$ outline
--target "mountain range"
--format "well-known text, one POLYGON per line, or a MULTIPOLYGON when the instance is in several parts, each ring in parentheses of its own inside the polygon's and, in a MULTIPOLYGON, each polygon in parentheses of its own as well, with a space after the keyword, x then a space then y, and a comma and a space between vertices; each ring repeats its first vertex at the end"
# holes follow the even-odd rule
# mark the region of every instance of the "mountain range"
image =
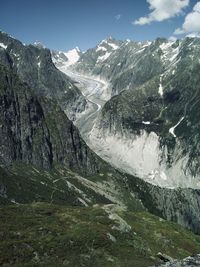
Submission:
MULTIPOLYGON (((82 53, 77 47, 69 52, 51 51, 40 44, 26 45, 0 31, 0 178, 1 228, 0 235, 4 241, 0 245, 0 265, 5 266, 101 266, 152 266, 166 260, 180 259, 198 253, 200 248, 200 234, 199 165, 199 122, 198 117, 199 90, 200 40, 196 38, 188 38, 178 41, 169 41, 165 39, 158 39, 152 42, 119 41, 109 37, 94 48, 82 53)), ((193 261, 199 261, 197 256, 193 261)))

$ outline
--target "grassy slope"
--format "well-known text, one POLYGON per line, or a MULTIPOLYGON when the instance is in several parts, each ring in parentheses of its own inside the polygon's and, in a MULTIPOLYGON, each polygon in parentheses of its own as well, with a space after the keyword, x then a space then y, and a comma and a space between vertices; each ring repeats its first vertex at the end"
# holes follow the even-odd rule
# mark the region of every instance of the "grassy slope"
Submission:
POLYGON ((158 262, 156 255, 159 251, 175 258, 184 258, 184 257, 200 251, 200 237, 195 235, 179 226, 175 224, 167 222, 145 212, 126 212, 115 206, 98 206, 85 208, 65 206, 59 206, 41 203, 26 205, 4 206, 0 208, 0 236, 1 240, 0 247, 0 265, 20 267, 27 266, 88 266, 114 266, 126 267, 131 266, 142 267, 151 265, 158 262), (131 229, 127 228, 126 224, 120 223, 116 214, 126 220, 131 229), (123 227, 119 230, 121 224, 123 227))

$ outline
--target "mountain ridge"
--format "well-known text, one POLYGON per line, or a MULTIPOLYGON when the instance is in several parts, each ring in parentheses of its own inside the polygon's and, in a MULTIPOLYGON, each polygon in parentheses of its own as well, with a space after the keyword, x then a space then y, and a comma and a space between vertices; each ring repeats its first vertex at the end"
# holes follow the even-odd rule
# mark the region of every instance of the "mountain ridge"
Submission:
MULTIPOLYGON (((109 82, 112 92, 113 97, 105 105, 100 113, 92 132, 93 149, 101 156, 102 145, 106 154, 105 158, 110 159, 110 162, 118 166, 120 165, 125 172, 129 167, 129 173, 138 175, 150 182, 170 187, 177 186, 185 186, 199 188, 199 177, 198 162, 199 152, 195 140, 198 140, 198 122, 194 122, 194 116, 191 115, 199 112, 197 107, 198 97, 198 76, 200 43, 199 38, 186 38, 182 40, 170 41, 166 39, 158 38, 157 40, 147 43, 124 42, 121 47, 111 52, 113 53, 102 63, 97 60, 99 55, 98 46, 92 50, 88 50, 73 67, 75 71, 88 72, 92 75, 98 75, 109 82), (134 158, 127 166, 128 158, 124 153, 126 166, 122 165, 119 160, 115 163, 116 153, 120 155, 122 150, 128 151, 132 140, 136 139, 141 140, 141 146, 145 146, 145 138, 149 136, 150 140, 152 134, 156 135, 154 144, 157 150, 153 152, 154 160, 145 173, 141 173, 136 164, 134 167, 134 158), (125 140, 125 144, 121 144, 119 148, 119 152, 112 151, 112 140, 116 143, 118 139, 125 140), (184 129, 184 134, 180 135, 180 128, 184 129), (197 98, 195 103, 193 95, 197 98), (190 111, 190 105, 194 110, 190 111), (173 182, 173 177, 177 177, 173 182), (95 59, 93 62, 91 58, 95 59), (100 140, 101 145, 98 144, 100 140), (159 163, 162 162, 163 166, 159 163)), ((149 164, 141 159, 142 169, 149 164)), ((129 152, 134 156, 136 151, 129 152)), ((141 158, 144 156, 140 153, 141 158)))
MULTIPOLYGON (((108 90, 107 86, 99 88, 95 80, 90 81, 91 88, 83 88, 89 91, 84 96, 81 81, 87 85, 87 77, 75 81, 57 69, 51 59, 52 55, 49 50, 32 46, 26 48, 21 44, 7 36, 0 34, 0 40, 7 38, 9 43, 3 42, 5 47, 0 48, 0 172, 0 200, 3 219, 0 229, 5 229, 9 225, 8 231, 0 231, 0 235, 6 241, 1 244, 1 264, 17 266, 43 266, 47 264, 51 266, 76 265, 85 266, 95 261, 100 266, 130 266, 134 263, 146 267, 160 262, 156 255, 161 252, 175 258, 181 259, 199 251, 199 237, 178 226, 182 225, 195 233, 200 233, 200 212, 199 190, 185 188, 169 189, 150 184, 137 176, 130 175, 102 160, 86 143, 74 123, 77 115, 87 119, 101 124, 101 113, 106 117, 107 112, 111 110, 110 103, 124 93, 115 96, 104 105, 106 99, 102 98, 103 89, 108 90), (91 95, 90 89, 100 100, 105 99, 100 104, 93 102, 93 109, 87 116, 88 95, 91 95), (12 51, 18 51, 23 58, 19 63, 12 51), (77 103, 77 98, 70 95, 71 90, 76 92, 81 103, 77 103), (62 95, 63 89, 68 91, 67 98, 62 95), (54 91, 57 81, 60 86, 54 91), (69 254, 66 259, 66 248, 69 254), (38 53, 42 61, 38 61, 38 53), (179 223, 177 225, 168 221, 179 223), (76 106, 82 105, 82 109, 76 106), (190 249, 186 248, 190 243, 190 249), (55 94, 60 94, 60 98, 55 94)), ((107 42, 100 45, 99 51, 103 47, 117 52, 117 43, 112 43, 111 47, 107 42)), ((158 91, 160 82, 159 76, 155 80, 157 96, 161 98, 158 91)), ((142 126, 151 131, 151 127, 146 118, 142 126)), ((167 101, 174 100, 174 95, 168 96, 167 101)), ((102 59, 104 53, 97 51, 102 59)), ((171 131, 178 136, 175 128, 171 131)), ((78 127, 85 126, 82 121, 78 127)), ((72 73, 76 64, 71 67, 72 73)), ((153 114, 158 114, 156 109, 153 114)))

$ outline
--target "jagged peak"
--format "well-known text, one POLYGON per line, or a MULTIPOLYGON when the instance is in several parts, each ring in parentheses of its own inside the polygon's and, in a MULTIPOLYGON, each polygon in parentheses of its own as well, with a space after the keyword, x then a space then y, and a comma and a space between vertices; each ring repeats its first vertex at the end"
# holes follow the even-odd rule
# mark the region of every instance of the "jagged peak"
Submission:
POLYGON ((46 47, 40 42, 39 41, 35 41, 33 44, 34 46, 41 49, 41 48, 45 49, 46 47))

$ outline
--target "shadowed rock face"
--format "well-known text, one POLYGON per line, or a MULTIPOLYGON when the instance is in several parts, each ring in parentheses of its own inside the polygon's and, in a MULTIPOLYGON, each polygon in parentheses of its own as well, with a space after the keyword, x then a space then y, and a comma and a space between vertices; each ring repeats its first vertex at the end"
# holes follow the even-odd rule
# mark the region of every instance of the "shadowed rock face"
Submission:
POLYGON ((0 43, 3 43, 6 49, 0 48, 0 62, 5 65, 11 67, 21 80, 29 85, 35 94, 57 100, 70 119, 75 119, 76 113, 83 111, 86 107, 87 103, 83 96, 70 78, 65 75, 57 69, 53 63, 51 58, 51 54, 50 50, 36 45, 24 45, 19 41, 11 37, 4 33, 0 32, 0 43))
POLYGON ((16 74, 4 67, 0 67, 0 120, 1 124, 0 133, 0 149, 1 153, 0 158, 1 162, 8 165, 15 161, 20 161, 34 165, 40 168, 50 169, 55 163, 63 163, 72 168, 77 168, 85 172, 91 173, 96 172, 98 168, 95 162, 95 156, 88 148, 79 135, 78 131, 68 119, 64 113, 57 104, 52 101, 42 97, 37 97, 26 84, 20 81, 16 74))

